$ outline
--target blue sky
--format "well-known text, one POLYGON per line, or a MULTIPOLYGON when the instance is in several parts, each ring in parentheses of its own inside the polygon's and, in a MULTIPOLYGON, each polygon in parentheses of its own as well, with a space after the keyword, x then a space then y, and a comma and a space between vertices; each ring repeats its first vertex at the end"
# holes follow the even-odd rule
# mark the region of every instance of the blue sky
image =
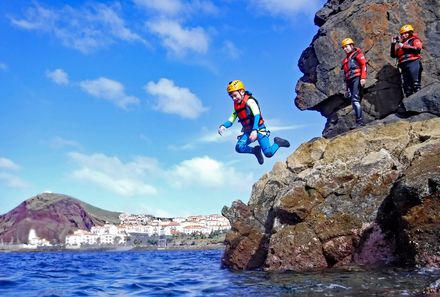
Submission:
POLYGON ((283 161, 302 143, 321 134, 325 120, 316 112, 300 112, 294 105, 296 80, 302 75, 296 66, 301 52, 308 46, 317 30, 313 23, 314 13, 327 1, 321 0, 215 0, 138 0, 116 1, 29 1, 1 0, 0 14, 0 214, 7 212, 26 199, 46 191, 66 194, 107 210, 168 216, 220 213, 222 207, 237 199, 248 202, 253 184, 278 161, 283 161), (252 155, 237 154, 234 148, 240 124, 236 122, 224 136, 217 135, 217 129, 232 113, 232 102, 225 90, 227 82, 240 78, 258 100, 271 135, 288 139, 292 145, 290 149, 281 149, 261 167, 252 155))

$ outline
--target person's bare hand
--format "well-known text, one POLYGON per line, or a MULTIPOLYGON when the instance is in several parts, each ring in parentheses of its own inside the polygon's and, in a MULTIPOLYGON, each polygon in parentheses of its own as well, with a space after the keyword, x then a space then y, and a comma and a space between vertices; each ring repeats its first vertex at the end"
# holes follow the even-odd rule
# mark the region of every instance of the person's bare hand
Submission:
POLYGON ((256 140, 258 135, 257 136, 257 131, 255 130, 253 130, 250 135, 249 138, 251 141, 252 142, 256 140))
POLYGON ((221 135, 223 134, 226 129, 226 127, 222 125, 218 128, 218 134, 221 135))
POLYGON ((362 79, 360 80, 360 84, 363 88, 364 87, 366 83, 366 79, 362 79))

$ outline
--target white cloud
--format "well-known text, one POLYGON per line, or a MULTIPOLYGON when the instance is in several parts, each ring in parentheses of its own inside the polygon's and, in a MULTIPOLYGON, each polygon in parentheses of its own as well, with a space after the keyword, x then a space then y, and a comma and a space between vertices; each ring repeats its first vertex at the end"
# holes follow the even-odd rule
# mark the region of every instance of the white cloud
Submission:
POLYGON ((2 184, 8 187, 15 188, 24 188, 28 186, 28 184, 23 180, 19 177, 6 171, 16 171, 20 170, 20 166, 8 158, 0 157, 0 184, 2 184))
POLYGON ((154 108, 159 111, 166 113, 176 114, 184 118, 194 119, 200 116, 201 113, 205 112, 208 108, 203 107, 202 103, 195 94, 194 94, 187 88, 176 86, 173 81, 162 77, 157 83, 149 81, 145 87, 146 92, 156 97, 156 104, 154 108))
POLYGON ((0 172, 0 182, 8 187, 15 188, 24 188, 28 187, 28 184, 23 180, 19 177, 15 175, 8 173, 4 172, 0 172))
POLYGON ((162 14, 169 15, 175 15, 181 12, 184 8, 184 7, 183 3, 179 0, 133 0, 134 3, 139 6, 147 9, 151 9, 162 14))
POLYGON ((162 40, 164 47, 168 49, 173 54, 181 57, 186 55, 190 51, 202 54, 206 53, 208 51, 209 43, 209 37, 203 28, 199 27, 191 28, 183 28, 181 24, 174 20, 164 19, 160 19, 147 23, 148 28, 154 33, 158 35, 162 40))
POLYGON ((169 176, 173 179, 172 184, 179 187, 193 187, 196 185, 201 187, 214 188, 246 188, 251 186, 253 182, 253 178, 252 173, 246 174, 239 172, 234 168, 226 165, 207 156, 203 156, 184 161, 177 165, 170 171, 169 176))
POLYGON ((279 131, 296 130, 300 129, 305 127, 305 125, 271 125, 270 130, 270 131, 275 132, 279 131))
POLYGON ((157 188, 145 182, 159 172, 157 161, 153 159, 144 157, 138 157, 127 163, 123 163, 119 158, 109 156, 102 154, 95 154, 89 155, 73 152, 68 155, 72 160, 78 164, 80 168, 72 172, 71 175, 75 179, 88 182, 113 192, 119 195, 128 197, 142 195, 154 195, 158 193, 157 188))
POLYGON ((20 168, 20 166, 15 163, 11 160, 3 157, 0 157, 0 169, 15 170, 19 170, 20 168))
POLYGON ((237 59, 240 57, 241 53, 241 51, 236 47, 234 43, 228 40, 226 41, 225 41, 222 49, 227 55, 233 59, 237 59))
POLYGON ((161 209, 154 207, 151 206, 144 203, 142 203, 134 209, 129 212, 129 213, 138 214, 143 214, 147 213, 156 217, 168 218, 175 217, 175 215, 166 210, 161 209))
POLYGON ((141 102, 137 97, 125 95, 124 87, 121 83, 104 77, 101 77, 95 80, 88 80, 80 82, 80 87, 86 92, 91 95, 102 99, 107 100, 113 103, 119 107, 125 109, 132 105, 137 105, 141 102))
POLYGON ((10 18, 12 24, 22 29, 46 32, 52 35, 59 40, 64 46, 78 50, 83 53, 90 53, 114 43, 118 41, 147 43, 143 38, 126 27, 124 21, 119 15, 120 5, 89 4, 79 9, 76 9, 67 5, 60 9, 54 9, 46 8, 38 4, 35 4, 26 10, 25 14, 22 18, 14 17, 10 18))
POLYGON ((201 13, 214 15, 212 14, 218 14, 220 10, 213 2, 209 1, 197 0, 193 0, 187 4, 187 6, 192 13, 197 13, 197 14, 201 13))
POLYGON ((65 85, 69 84, 69 80, 68 75, 64 70, 60 69, 56 69, 52 71, 47 71, 46 75, 49 78, 57 84, 60 85, 65 85))
POLYGON ((79 143, 73 140, 68 140, 60 137, 56 137, 51 140, 51 146, 56 149, 66 148, 67 147, 72 147, 77 149, 81 149, 82 147, 79 143))
POLYGON ((161 16, 174 17, 182 17, 182 15, 201 14, 217 14, 219 10, 211 1, 197 0, 188 1, 176 0, 132 0, 137 5, 145 9, 161 15, 161 16))
POLYGON ((214 131, 205 132, 202 136, 198 137, 200 138, 195 139, 195 142, 207 143, 211 143, 232 142, 230 141, 235 142, 237 141, 237 135, 238 135, 242 134, 241 129, 242 128, 241 124, 237 123, 236 122, 233 126, 225 130, 222 135, 219 135, 216 128, 214 131))
POLYGON ((251 2, 255 7, 255 8, 261 12, 273 15, 279 15, 287 17, 291 17, 296 15, 299 13, 314 14, 319 8, 322 4, 320 0, 258 0, 252 0, 251 2))

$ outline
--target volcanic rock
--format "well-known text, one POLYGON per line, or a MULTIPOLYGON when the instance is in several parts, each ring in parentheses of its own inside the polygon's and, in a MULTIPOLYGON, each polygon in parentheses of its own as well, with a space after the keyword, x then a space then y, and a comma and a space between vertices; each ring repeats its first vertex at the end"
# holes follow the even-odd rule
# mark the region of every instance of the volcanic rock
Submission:
POLYGON ((415 122, 404 120, 367 126, 330 139, 316 138, 302 145, 284 162, 279 162, 255 184, 248 205, 236 200, 230 208, 225 207, 223 213, 231 222, 232 230, 227 236, 227 245, 223 260, 225 266, 237 270, 255 268, 263 268, 270 271, 288 270, 299 271, 320 269, 351 264, 377 265, 401 264, 440 267, 440 208, 439 204, 440 184, 440 117, 415 122))
POLYGON ((366 122, 382 119, 391 114, 402 112, 401 107, 403 96, 400 74, 395 59, 390 57, 390 42, 392 37, 398 34, 400 26, 407 23, 413 24, 417 33, 423 42, 422 59, 423 68, 422 79, 423 86, 438 84, 425 90, 423 94, 415 94, 405 105, 411 114, 435 111, 438 116, 438 104, 434 107, 427 107, 434 102, 438 102, 440 75, 440 37, 438 33, 440 29, 440 1, 399 0, 395 1, 347 0, 329 0, 315 16, 315 24, 320 27, 311 44, 303 53, 298 63, 299 68, 305 75, 297 82, 295 104, 300 110, 316 110, 328 119, 323 132, 324 137, 333 137, 347 131, 354 123, 354 114, 352 110, 350 101, 344 98, 345 85, 340 64, 345 55, 340 46, 341 40, 349 36, 355 41, 355 45, 361 48, 366 56, 368 73, 367 84, 364 90, 362 105, 366 122), (435 100, 431 95, 438 96, 435 100))

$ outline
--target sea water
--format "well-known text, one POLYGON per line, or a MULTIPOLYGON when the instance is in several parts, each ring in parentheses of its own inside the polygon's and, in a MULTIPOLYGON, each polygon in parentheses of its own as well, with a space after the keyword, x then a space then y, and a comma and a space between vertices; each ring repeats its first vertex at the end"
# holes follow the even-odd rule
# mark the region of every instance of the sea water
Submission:
POLYGON ((233 272, 222 268, 220 264, 223 250, 161 251, 133 251, 96 252, 18 252, 0 253, 0 296, 155 296, 328 296, 415 296, 431 283, 440 278, 440 270, 420 269, 413 270, 395 269, 368 270, 360 268, 328 271, 316 273, 269 273, 262 271, 233 272))

